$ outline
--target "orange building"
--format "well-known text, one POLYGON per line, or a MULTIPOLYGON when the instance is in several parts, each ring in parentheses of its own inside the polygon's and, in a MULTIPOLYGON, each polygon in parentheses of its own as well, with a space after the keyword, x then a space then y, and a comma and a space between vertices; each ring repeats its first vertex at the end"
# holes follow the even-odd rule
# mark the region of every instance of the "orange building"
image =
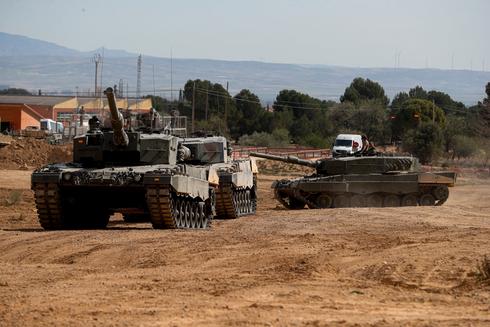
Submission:
POLYGON ((8 131, 24 129, 30 126, 40 127, 39 119, 46 118, 41 115, 35 110, 28 105, 24 104, 0 104, 0 130, 3 131, 8 130, 8 131))
MULTIPOLYGON (((105 116, 109 109, 105 98, 82 97, 50 96, 30 96, 0 95, 0 115, 1 131, 8 130, 19 130, 24 129, 28 126, 40 126, 39 120, 45 118, 68 123, 72 121, 76 121, 82 107, 85 114, 92 115, 105 116)), ((150 111, 152 107, 151 99, 119 99, 117 103, 118 108, 131 110, 132 111, 142 113, 150 111)))

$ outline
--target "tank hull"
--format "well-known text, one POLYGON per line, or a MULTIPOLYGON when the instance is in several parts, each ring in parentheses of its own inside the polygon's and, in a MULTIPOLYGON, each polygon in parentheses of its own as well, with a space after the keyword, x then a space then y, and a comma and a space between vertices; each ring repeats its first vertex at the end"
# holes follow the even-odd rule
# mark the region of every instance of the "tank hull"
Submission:
POLYGON ((442 205, 447 199, 449 195, 448 187, 454 186, 456 179, 456 174, 452 172, 424 173, 407 172, 405 173, 375 174, 358 174, 323 176, 313 176, 300 178, 292 180, 279 180, 272 184, 276 199, 288 209, 301 209, 307 206, 311 208, 365 207, 386 207, 428 205, 442 205))
POLYGON ((58 164, 44 167, 34 172, 31 179, 31 186, 34 193, 40 224, 45 229, 102 228, 107 226, 110 215, 118 211, 126 217, 133 217, 152 222, 153 228, 206 228, 210 223, 215 204, 214 191, 204 177, 204 171, 183 165, 160 165, 100 168, 84 168, 73 165, 58 164))

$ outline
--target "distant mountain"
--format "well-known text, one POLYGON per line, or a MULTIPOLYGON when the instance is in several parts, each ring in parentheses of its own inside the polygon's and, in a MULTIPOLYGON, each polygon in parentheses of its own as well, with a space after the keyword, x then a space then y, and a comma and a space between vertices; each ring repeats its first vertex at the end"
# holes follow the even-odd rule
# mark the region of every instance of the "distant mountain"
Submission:
MULTIPOLYGON (((142 94, 156 94, 168 97, 172 78, 174 90, 182 88, 188 79, 205 79, 225 85, 229 81, 230 93, 234 94, 245 88, 257 94, 264 103, 272 103, 281 89, 294 89, 318 98, 338 101, 340 96, 355 77, 369 78, 380 83, 390 98, 401 91, 407 91, 418 84, 427 90, 433 89, 445 92, 458 101, 471 105, 484 98, 485 85, 490 81, 490 72, 460 70, 369 68, 356 68, 316 65, 277 64, 252 61, 233 61, 194 59, 173 59, 173 70, 171 70, 170 58, 143 56, 142 75, 142 94)), ((81 52, 47 42, 0 32, 0 85, 5 85, 49 92, 65 92, 69 93, 93 91, 94 65, 91 60, 94 53, 104 53, 105 60, 102 69, 102 86, 111 86, 118 83, 120 79, 129 85, 129 95, 135 95, 137 68, 137 54, 129 53, 123 50, 97 49, 93 51, 81 52)))
POLYGON ((48 56, 70 56, 79 55, 79 52, 53 43, 18 35, 14 35, 0 32, 0 56, 23 56, 27 55, 48 56))
POLYGON ((136 55, 123 50, 99 48, 92 51, 82 52, 84 51, 78 51, 49 42, 18 35, 16 35, 0 32, 0 56, 77 56, 92 55, 96 53, 104 54, 105 57, 132 57, 136 55))

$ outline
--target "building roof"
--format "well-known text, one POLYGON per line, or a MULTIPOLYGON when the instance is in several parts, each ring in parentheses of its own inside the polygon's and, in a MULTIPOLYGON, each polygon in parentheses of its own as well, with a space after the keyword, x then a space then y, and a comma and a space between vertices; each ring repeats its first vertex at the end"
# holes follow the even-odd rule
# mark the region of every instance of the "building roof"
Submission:
MULTIPOLYGON (((24 104, 34 106, 49 106, 54 108, 52 109, 74 109, 82 106, 86 109, 91 110, 104 108, 108 108, 107 101, 104 97, 100 98, 92 97, 55 96, 29 96, 7 95, 0 95, 0 104, 24 104)), ((125 98, 117 100, 117 106, 120 108, 134 110, 142 110, 144 111, 152 109, 152 104, 151 99, 123 99, 125 98)), ((38 108, 34 108, 35 111, 38 108)))
POLYGON ((57 104, 61 103, 74 97, 43 96, 30 96, 8 95, 0 95, 0 103, 19 104, 36 105, 40 105, 53 106, 57 104))

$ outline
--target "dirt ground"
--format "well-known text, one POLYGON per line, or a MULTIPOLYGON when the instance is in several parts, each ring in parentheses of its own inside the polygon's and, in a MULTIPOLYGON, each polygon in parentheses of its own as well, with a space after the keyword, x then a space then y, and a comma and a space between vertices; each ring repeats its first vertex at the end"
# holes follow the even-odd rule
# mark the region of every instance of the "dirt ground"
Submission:
POLYGON ((490 283, 481 276, 477 267, 486 255, 490 255, 490 182, 464 178, 452 189, 448 202, 442 207, 374 208, 286 211, 272 199, 270 185, 275 176, 261 175, 259 179, 259 205, 257 215, 228 221, 216 220, 209 231, 152 230, 149 223, 125 224, 119 216, 113 216, 107 230, 45 232, 39 227, 29 185, 30 171, 0 170, 0 326, 49 326, 56 325, 79 326, 153 326, 158 325, 181 326, 274 326, 427 325, 490 325, 490 283))

